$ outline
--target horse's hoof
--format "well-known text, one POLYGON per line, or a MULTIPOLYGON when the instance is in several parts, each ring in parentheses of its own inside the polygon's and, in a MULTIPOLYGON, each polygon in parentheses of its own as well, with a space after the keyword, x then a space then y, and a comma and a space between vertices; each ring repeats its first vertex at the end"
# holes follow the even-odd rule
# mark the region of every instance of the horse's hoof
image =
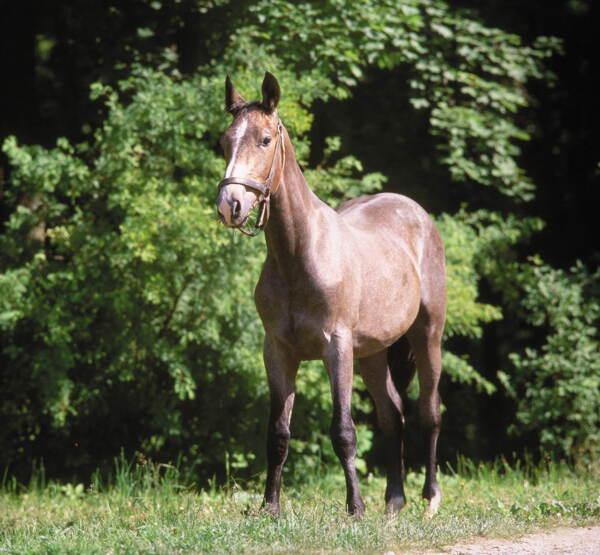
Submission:
POLYGON ((434 495, 431 499, 427 500, 428 504, 425 511, 425 517, 430 519, 437 513, 439 506, 441 502, 441 493, 438 489, 434 495))
POLYGON ((348 503, 347 508, 349 516, 357 519, 361 519, 364 515, 365 511, 365 506, 361 498, 351 503, 348 503))
POLYGON ((398 498, 393 498, 387 501, 386 505, 385 514, 391 517, 395 516, 400 513, 400 512, 406 505, 406 501, 404 497, 396 497, 398 498))
POLYGON ((261 506, 261 511, 272 517, 279 517, 280 515, 280 507, 278 503, 270 503, 264 502, 261 506))

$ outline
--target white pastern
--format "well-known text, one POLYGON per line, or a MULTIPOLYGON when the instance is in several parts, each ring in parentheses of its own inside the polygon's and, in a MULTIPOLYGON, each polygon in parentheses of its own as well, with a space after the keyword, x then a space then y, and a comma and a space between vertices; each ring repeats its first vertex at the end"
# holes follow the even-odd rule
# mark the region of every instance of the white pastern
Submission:
POLYGON ((428 505, 425 512, 425 516, 428 518, 432 518, 437 512, 439 508, 441 501, 441 493, 437 492, 432 499, 428 501, 428 505))

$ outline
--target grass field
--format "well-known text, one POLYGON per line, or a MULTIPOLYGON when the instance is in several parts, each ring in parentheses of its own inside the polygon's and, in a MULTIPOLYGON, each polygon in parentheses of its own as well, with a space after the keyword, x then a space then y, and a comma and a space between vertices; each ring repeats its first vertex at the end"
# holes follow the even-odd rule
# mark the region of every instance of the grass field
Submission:
POLYGON ((478 466, 463 460, 456 471, 448 470, 440 475, 444 496, 440 512, 431 520, 426 520, 419 496, 423 476, 415 473, 407 474, 408 505, 398 518, 388 519, 383 514, 384 479, 377 477, 366 477, 361 480, 368 514, 359 522, 344 515, 344 479, 340 472, 316 478, 303 486, 285 487, 282 517, 275 519, 262 513, 259 508, 261 498, 257 485, 240 486, 234 483, 228 488, 200 491, 180 484, 177 469, 150 463, 143 466, 118 464, 114 478, 107 484, 95 476, 89 485, 45 483, 40 476, 25 488, 5 479, 0 496, 0 553, 135 553, 346 552, 373 553, 441 547, 477 535, 513 537, 535 530, 561 525, 582 525, 600 522, 600 473, 596 471, 574 472, 564 465, 550 464, 540 467, 511 468, 501 462, 478 466))

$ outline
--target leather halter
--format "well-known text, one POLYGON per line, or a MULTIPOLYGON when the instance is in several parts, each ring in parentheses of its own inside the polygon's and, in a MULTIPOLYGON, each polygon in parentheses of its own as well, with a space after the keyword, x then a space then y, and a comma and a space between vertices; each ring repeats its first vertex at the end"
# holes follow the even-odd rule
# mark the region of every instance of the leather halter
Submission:
POLYGON ((261 183, 242 177, 229 177, 225 178, 219 182, 218 187, 219 191, 225 186, 232 184, 239 184, 260 193, 259 207, 259 212, 253 229, 248 229, 241 226, 236 228, 248 236, 255 236, 264 230, 269 218, 270 210, 270 202, 271 194, 274 193, 279 186, 280 182, 273 188, 273 181, 275 176, 276 166, 276 157, 282 160, 281 166, 282 170, 285 163, 285 148, 282 136, 282 125, 281 120, 278 120, 277 129, 277 141, 275 146, 275 150, 268 175, 265 181, 261 183))

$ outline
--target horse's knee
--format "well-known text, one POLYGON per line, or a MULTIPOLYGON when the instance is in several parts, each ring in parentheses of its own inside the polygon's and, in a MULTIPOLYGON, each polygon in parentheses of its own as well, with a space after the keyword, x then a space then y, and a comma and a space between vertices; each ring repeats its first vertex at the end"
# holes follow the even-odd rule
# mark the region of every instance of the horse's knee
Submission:
POLYGON ((439 429, 441 425, 441 413, 440 408, 441 400, 439 394, 435 391, 428 395, 421 395, 418 402, 420 422, 423 427, 427 429, 439 429))
POLYGON ((420 416, 420 424, 422 429, 429 432, 439 432, 441 428, 442 421, 440 412, 438 410, 436 413, 422 412, 420 416))
POLYGON ((380 428, 385 436, 393 436, 403 433, 405 425, 405 420, 401 411, 391 403, 388 407, 384 408, 383 406, 377 407, 377 420, 380 428))
POLYGON ((275 424, 268 433, 267 450, 268 456, 271 462, 280 463, 284 461, 287 455, 289 442, 291 435, 289 427, 275 424))
POLYGON ((330 430, 330 434, 334 450, 339 457, 346 458, 354 456, 356 451, 356 433, 354 424, 352 420, 349 419, 345 421, 336 421, 332 423, 330 430))

